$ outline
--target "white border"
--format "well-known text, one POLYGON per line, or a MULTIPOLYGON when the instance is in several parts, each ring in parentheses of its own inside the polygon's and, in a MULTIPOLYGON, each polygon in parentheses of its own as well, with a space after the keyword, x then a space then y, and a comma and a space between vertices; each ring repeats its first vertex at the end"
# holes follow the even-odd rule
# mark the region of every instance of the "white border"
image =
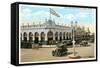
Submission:
MULTIPOLYGON (((83 59, 83 58, 82 59, 52 60, 51 61, 34 61, 34 62, 21 62, 21 56, 20 56, 21 55, 21 49, 20 48, 21 48, 21 45, 20 45, 20 33, 21 31, 20 31, 20 19, 19 19, 19 64, 28 64, 28 63, 45 63, 45 62, 59 62, 59 61, 62 61, 63 62, 63 61, 66 61, 67 62, 68 61, 96 60, 96 47, 98 46, 96 45, 96 30, 95 30, 95 44, 96 46, 94 47, 94 53, 95 53, 94 58, 87 58, 87 59, 83 59)), ((23 5, 23 4, 21 4, 19 5, 19 12, 21 8, 21 6, 31 6, 31 7, 50 7, 51 8, 52 7, 52 8, 55 8, 56 7, 57 8, 57 7, 59 8, 58 6, 23 5)), ((19 13, 19 16, 20 16, 20 13, 19 13)), ((96 23, 95 24, 96 25, 96 23)), ((95 27, 96 28, 96 26, 95 27)), ((62 7, 61 7, 62 8, 62 7)), ((20 17, 19 17, 20 18, 20 17)))

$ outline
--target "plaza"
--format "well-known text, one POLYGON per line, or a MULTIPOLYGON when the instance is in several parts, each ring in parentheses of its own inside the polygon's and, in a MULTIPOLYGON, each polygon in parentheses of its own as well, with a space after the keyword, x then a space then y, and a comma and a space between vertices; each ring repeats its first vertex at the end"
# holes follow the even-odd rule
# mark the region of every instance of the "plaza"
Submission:
MULTIPOLYGON (((55 50, 55 47, 50 48, 52 47, 42 47, 44 48, 34 49, 26 49, 22 48, 20 54, 21 52, 20 56, 21 58, 21 62, 29 62, 42 61, 46 61, 59 60, 66 60, 66 61, 70 59, 71 60, 68 56, 72 54, 73 54, 73 48, 71 47, 72 48, 68 48, 68 54, 64 56, 60 57, 56 57, 52 56, 52 51, 55 50)), ((83 58, 83 59, 94 58, 95 56, 96 51, 95 53, 96 50, 94 50, 96 46, 95 45, 94 43, 89 43, 89 46, 84 47, 84 46, 81 47, 78 45, 77 44, 75 50, 77 54, 81 57, 80 60, 83 58)))

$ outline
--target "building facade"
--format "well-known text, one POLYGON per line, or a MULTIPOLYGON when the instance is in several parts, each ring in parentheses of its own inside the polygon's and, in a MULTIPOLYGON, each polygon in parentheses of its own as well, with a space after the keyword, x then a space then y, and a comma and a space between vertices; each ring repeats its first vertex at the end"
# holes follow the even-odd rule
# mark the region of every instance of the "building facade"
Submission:
POLYGON ((36 25, 29 25, 21 26, 21 32, 20 30, 21 34, 21 40, 24 41, 28 42, 29 41, 30 42, 31 41, 35 43, 39 43, 40 41, 44 43, 45 44, 51 44, 55 43, 60 42, 63 40, 66 40, 67 38, 67 40, 72 38, 72 28, 70 25, 69 27, 67 26, 59 25, 55 23, 55 21, 48 19, 50 20, 44 20, 46 21, 42 24, 36 25))

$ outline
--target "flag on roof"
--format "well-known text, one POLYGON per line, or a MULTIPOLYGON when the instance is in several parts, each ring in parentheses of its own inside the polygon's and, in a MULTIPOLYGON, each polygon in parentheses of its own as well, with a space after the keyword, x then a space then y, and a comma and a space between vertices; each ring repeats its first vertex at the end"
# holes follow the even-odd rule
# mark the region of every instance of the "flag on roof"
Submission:
POLYGON ((54 15, 55 16, 59 17, 61 16, 57 13, 51 8, 49 8, 50 10, 50 14, 54 15))

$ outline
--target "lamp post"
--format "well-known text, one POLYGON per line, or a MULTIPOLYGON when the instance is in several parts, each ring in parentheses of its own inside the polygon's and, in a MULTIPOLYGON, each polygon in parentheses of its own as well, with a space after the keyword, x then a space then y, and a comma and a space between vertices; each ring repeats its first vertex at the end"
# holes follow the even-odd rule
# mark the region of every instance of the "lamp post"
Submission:
POLYGON ((73 25, 73 21, 72 23, 72 39, 73 47, 73 51, 74 57, 76 55, 75 52, 75 32, 74 34, 75 30, 75 27, 77 26, 73 25))
POLYGON ((73 54, 69 56, 69 58, 74 59, 80 58, 81 57, 77 55, 75 49, 75 30, 77 26, 77 21, 75 21, 75 25, 72 24, 74 24, 72 20, 71 24, 72 30, 72 37, 73 49, 73 54))

